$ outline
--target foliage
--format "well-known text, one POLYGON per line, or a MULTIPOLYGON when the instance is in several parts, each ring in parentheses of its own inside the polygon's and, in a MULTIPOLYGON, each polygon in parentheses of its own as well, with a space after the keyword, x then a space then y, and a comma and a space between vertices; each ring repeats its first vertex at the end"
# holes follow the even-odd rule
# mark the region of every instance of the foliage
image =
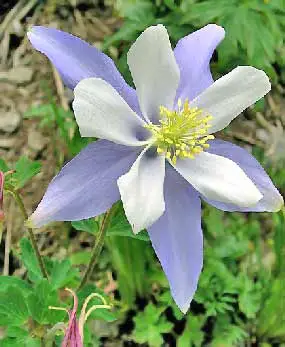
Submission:
MULTIPOLYGON (((0 279, 0 326, 7 327, 6 336, 1 342, 1 346, 41 346, 43 340, 48 341, 50 329, 59 322, 66 321, 67 317, 66 313, 49 309, 50 306, 61 307, 63 304, 60 300, 60 295, 65 287, 73 287, 78 285, 79 275, 77 270, 73 268, 69 260, 60 261, 48 259, 45 259, 46 264, 49 271, 49 281, 42 276, 34 251, 28 239, 24 238, 21 241, 21 258, 27 270, 28 275, 28 279, 24 280, 16 277, 2 276, 0 279)), ((110 322, 116 319, 113 313, 103 309, 98 309, 90 315, 90 319, 102 319, 110 322)), ((78 295, 80 309, 86 297, 92 293, 96 292, 104 295, 95 285, 85 287, 78 295)), ((69 304, 64 303, 67 308, 73 305, 69 300, 69 304)), ((93 304, 101 303, 95 298, 93 304)), ((60 339, 57 344, 60 346, 60 339)))
POLYGON ((14 165, 9 166, 3 159, 0 159, 0 170, 6 174, 5 183, 6 188, 12 188, 13 190, 17 190, 22 188, 36 175, 40 172, 41 168, 41 164, 37 161, 31 161, 26 156, 21 156, 14 165))
POLYGON ((149 303, 146 307, 143 312, 139 312, 134 319, 135 324, 135 328, 133 332, 132 338, 135 342, 140 343, 148 343, 149 346, 154 347, 158 347, 162 345, 163 341, 162 334, 170 332, 172 328, 172 324, 166 320, 166 319, 162 314, 165 308, 156 308, 153 304, 149 303))
POLYGON ((193 347, 201 347, 204 339, 204 333, 202 330, 202 328, 205 322, 205 316, 198 316, 190 315, 187 317, 187 321, 184 329, 182 334, 178 339, 177 343, 178 347, 190 346, 193 347))
MULTIPOLYGON (((129 330, 123 337, 129 342, 151 346, 164 346, 168 340, 175 341, 178 347, 191 346, 249 346, 257 343, 262 346, 285 345, 285 259, 285 249, 284 214, 249 214, 225 213, 207 206, 203 210, 203 226, 205 241, 204 267, 190 311, 185 317, 179 310, 171 297, 169 285, 153 251, 146 230, 134 236, 124 213, 122 203, 118 202, 107 230, 105 246, 92 277, 94 281, 84 286, 78 293, 80 311, 85 299, 93 292, 106 296, 97 286, 108 271, 113 277, 113 299, 107 299, 120 309, 119 315, 103 308, 93 311, 85 328, 85 345, 90 347, 102 344, 91 324, 96 320, 108 322, 107 329, 114 323, 119 331, 127 323, 129 330)), ((252 65, 265 69, 274 77, 277 69, 284 70, 284 0, 265 1, 211 0, 200 1, 196 0, 116 0, 115 13, 124 19, 123 25, 115 34, 106 39, 104 47, 107 52, 112 45, 118 47, 120 53, 119 66, 128 80, 126 53, 131 43, 147 26, 158 23, 165 23, 174 44, 183 36, 211 22, 225 26, 227 36, 213 59, 214 74, 222 73, 239 64, 252 65)), ((49 306, 72 308, 72 300, 65 295, 64 288, 78 288, 81 266, 90 261, 90 251, 83 248, 60 261, 56 256, 43 258, 50 280, 43 278, 31 241, 24 237, 20 240, 20 250, 13 248, 13 256, 25 269, 23 276, 1 276, 0 281, 0 324, 4 329, 4 335, 0 343, 1 347, 14 346, 40 347, 46 342, 48 346, 60 346, 63 335, 62 331, 52 332, 59 322, 67 322, 67 316, 63 311, 49 310, 49 306)), ((46 90, 43 104, 32 108, 26 113, 25 118, 38 119, 39 125, 51 132, 51 141, 58 166, 55 173, 67 158, 76 155, 89 141, 80 137, 72 112, 59 106, 51 92, 46 90)), ((0 170, 5 172, 5 193, 18 194, 41 169, 41 164, 22 156, 14 163, 7 163, 0 157, 0 170)), ((64 231, 86 233, 89 239, 97 240, 103 217, 99 217, 67 223, 64 231)), ((283 192, 285 172, 283 165, 272 165, 261 149, 255 148, 254 153, 283 192)), ((93 298, 89 305, 100 304, 99 298, 93 298)), ((116 338, 123 338, 121 333, 116 338)))
POLYGON ((252 65, 267 71, 276 82, 277 76, 273 65, 278 64, 282 67, 285 63, 284 56, 284 37, 283 33, 285 28, 285 0, 266 1, 254 0, 221 0, 217 1, 211 0, 183 0, 179 1, 169 0, 152 1, 148 0, 117 0, 114 5, 118 15, 124 18, 124 23, 119 30, 105 41, 105 49, 111 46, 121 47, 122 42, 125 42, 124 50, 119 62, 122 71, 126 74, 127 68, 125 55, 130 45, 146 27, 159 23, 165 24, 174 43, 182 37, 210 23, 215 23, 224 27, 227 35, 224 41, 218 49, 218 60, 215 65, 216 69, 219 73, 228 71, 237 65, 252 65))

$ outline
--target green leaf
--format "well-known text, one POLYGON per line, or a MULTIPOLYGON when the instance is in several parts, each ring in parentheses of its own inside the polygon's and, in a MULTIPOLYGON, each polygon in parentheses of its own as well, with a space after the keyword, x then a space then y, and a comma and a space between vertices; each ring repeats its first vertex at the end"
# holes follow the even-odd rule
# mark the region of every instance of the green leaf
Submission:
POLYGON ((151 1, 145 0, 117 0, 116 3, 116 9, 119 11, 120 15, 131 20, 132 21, 140 23, 144 22, 148 22, 148 21, 150 17, 154 17, 155 6, 154 5, 151 1))
POLYGON ((29 110, 24 113, 24 118, 42 117, 47 117, 52 111, 51 104, 42 104, 44 105, 34 106, 29 109, 29 110))
POLYGON ((147 267, 148 261, 150 258, 151 249, 144 242, 131 238, 114 236, 107 239, 106 244, 110 252, 112 259, 112 263, 116 271, 119 291, 123 301, 130 306, 132 305, 137 294, 142 298, 148 291, 150 284, 148 276, 147 267))
POLYGON ((30 285, 25 281, 17 277, 13 276, 0 276, 0 292, 4 292, 6 291, 8 287, 13 286, 18 287, 25 295, 30 293, 32 289, 30 285))
POLYGON ((136 342, 141 344, 146 343, 152 347, 159 347, 163 345, 163 340, 162 333, 168 333, 172 330, 173 324, 167 321, 165 316, 161 315, 165 308, 160 308, 155 306, 151 303, 149 303, 143 312, 139 312, 134 319, 135 327, 132 335, 132 339, 136 342))
POLYGON ((97 233, 99 228, 99 224, 98 223, 94 218, 89 218, 91 219, 87 219, 79 221, 72 221, 71 224, 73 228, 79 231, 84 231, 89 233, 93 235, 97 233))
POLYGON ((6 291, 0 293, 0 326, 19 326, 25 323, 29 317, 29 313, 25 297, 21 289, 13 286, 14 287, 7 287, 6 291))
POLYGON ((175 0, 164 0, 164 4, 168 7, 170 7, 168 8, 174 11, 177 11, 178 9, 176 3, 175 5, 175 0))
POLYGON ((52 267, 50 271, 50 278, 51 284, 54 289, 58 289, 66 287, 71 287, 77 282, 79 275, 79 273, 77 269, 73 268, 69 259, 68 259, 61 261, 53 260, 52 265, 52 267))
POLYGON ((40 280, 43 278, 38 262, 37 258, 30 242, 27 238, 23 238, 20 242, 21 252, 21 259, 25 266, 28 271, 28 275, 30 279, 30 280, 35 282, 40 280))
POLYGON ((33 177, 40 172, 41 168, 41 164, 38 162, 32 161, 27 158, 27 157, 23 156, 16 162, 15 167, 16 172, 13 174, 13 178, 15 181, 15 188, 17 189, 21 188, 33 177))
POLYGON ((165 308, 170 307, 171 307, 174 315, 177 320, 180 320, 184 318, 184 314, 180 311, 178 307, 174 301, 169 290, 168 290, 165 292, 157 298, 158 302, 165 305, 165 308))
POLYGON ((32 294, 29 295, 27 299, 29 311, 33 319, 40 324, 56 323, 65 317, 64 313, 59 311, 50 310, 48 306, 59 306, 57 295, 57 293, 54 289, 52 285, 45 279, 37 283, 32 294))
POLYGON ((17 327, 9 327, 6 333, 7 337, 5 339, 1 340, 1 347, 41 347, 41 342, 39 338, 34 338, 30 336, 28 332, 24 329, 17 327))
POLYGON ((90 252, 86 251, 80 251, 75 253, 74 253, 70 255, 70 258, 69 258, 72 265, 87 265, 89 262, 91 257, 90 252))
POLYGON ((214 328, 213 337, 212 341, 211 346, 216 347, 224 346, 226 347, 239 346, 243 346, 245 341, 248 336, 248 334, 243 327, 238 324, 232 324, 231 319, 228 315, 219 315, 216 320, 214 328))
POLYGON ((282 274, 280 278, 276 278, 270 283, 268 283, 266 295, 264 296, 264 300, 262 303, 261 310, 258 315, 257 332, 258 336, 265 336, 268 338, 280 338, 284 339, 285 335, 285 288, 284 275, 282 274))
POLYGON ((4 172, 4 173, 8 171, 9 171, 9 167, 8 166, 4 160, 5 159, 0 158, 0 171, 4 172))
POLYGON ((201 330, 205 322, 205 316, 195 316, 190 314, 187 318, 187 322, 184 330, 181 336, 179 336, 177 343, 177 347, 182 347, 187 346, 192 347, 198 347, 202 346, 202 345, 204 338, 205 333, 201 330))
POLYGON ((260 282, 255 283, 250 279, 244 275, 245 276, 241 276, 242 278, 240 285, 240 291, 238 299, 239 307, 241 311, 245 314, 247 318, 255 318, 256 314, 259 310, 261 306, 262 302, 262 286, 260 282))
POLYGON ((285 269, 285 233, 284 229, 285 221, 285 215, 284 211, 280 211, 282 212, 273 216, 275 234, 274 232, 274 247, 276 259, 276 271, 281 274, 285 269))
POLYGON ((144 241, 149 241, 149 237, 146 231, 141 231, 139 234, 135 235, 132 230, 131 226, 128 221, 125 215, 125 213, 121 202, 117 204, 117 209, 112 218, 109 226, 107 232, 107 236, 122 236, 129 237, 144 241))

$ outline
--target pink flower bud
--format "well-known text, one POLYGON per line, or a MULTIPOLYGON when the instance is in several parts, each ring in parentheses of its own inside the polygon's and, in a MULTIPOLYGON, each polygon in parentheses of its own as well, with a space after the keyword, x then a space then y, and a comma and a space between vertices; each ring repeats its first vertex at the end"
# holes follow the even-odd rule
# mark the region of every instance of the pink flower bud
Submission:
POLYGON ((69 291, 73 296, 74 302, 73 309, 69 311, 69 321, 68 326, 66 330, 64 339, 62 343, 62 347, 83 347, 83 343, 82 338, 79 331, 78 320, 77 322, 76 314, 78 306, 78 300, 76 295, 72 290, 68 289, 65 290, 69 291))
POLYGON ((83 304, 79 319, 77 320, 76 316, 78 307, 78 299, 74 291, 68 288, 64 289, 69 292, 73 297, 74 302, 72 310, 68 310, 64 308, 49 306, 50 309, 58 310, 62 310, 67 312, 69 316, 69 320, 68 325, 65 331, 65 335, 61 347, 83 347, 83 338, 84 340, 83 331, 84 325, 91 314, 95 310, 99 308, 103 308, 110 309, 111 307, 107 305, 106 301, 100 294, 94 293, 90 294, 85 300, 83 304), (102 304, 93 305, 88 311, 87 307, 89 303, 95 296, 101 300, 102 300, 102 304))

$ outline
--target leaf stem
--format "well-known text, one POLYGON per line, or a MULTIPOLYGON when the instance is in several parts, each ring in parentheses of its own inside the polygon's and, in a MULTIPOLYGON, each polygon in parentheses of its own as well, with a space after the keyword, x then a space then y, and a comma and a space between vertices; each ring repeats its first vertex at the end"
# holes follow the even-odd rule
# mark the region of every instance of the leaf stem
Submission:
MULTIPOLYGON (((39 250, 34 233, 32 229, 27 227, 27 228, 31 242, 37 258, 39 266, 43 276, 47 279, 49 279, 47 271, 42 257, 39 250)), ((28 214, 23 202, 23 201, 19 193, 15 190, 9 189, 8 191, 13 197, 17 203, 25 220, 29 219, 28 218, 28 214)))
POLYGON ((102 221, 96 240, 93 248, 91 258, 89 262, 88 266, 78 287, 77 291, 78 291, 83 288, 84 285, 86 284, 90 277, 94 269, 97 259, 101 252, 108 227, 108 226, 113 215, 114 209, 112 206, 105 214, 102 221))

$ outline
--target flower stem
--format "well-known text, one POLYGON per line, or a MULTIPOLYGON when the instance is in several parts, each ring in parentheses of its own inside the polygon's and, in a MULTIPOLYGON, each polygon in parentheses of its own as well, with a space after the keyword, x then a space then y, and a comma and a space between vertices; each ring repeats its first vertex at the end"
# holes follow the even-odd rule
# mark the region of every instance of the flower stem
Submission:
MULTIPOLYGON (((27 228, 31 242, 37 258, 39 266, 43 276, 47 279, 49 279, 47 271, 42 257, 39 250, 38 245, 37 245, 35 236, 32 229, 31 228, 27 228)), ((28 218, 28 214, 25 207, 22 199, 19 193, 15 190, 10 190, 9 188, 9 191, 14 198, 18 205, 25 220, 29 219, 28 218)))
POLYGON ((89 280, 90 276, 92 273, 98 257, 100 255, 104 242, 104 241, 108 227, 109 224, 113 214, 114 209, 110 208, 105 214, 102 221, 94 246, 92 252, 91 258, 89 262, 88 266, 78 287, 78 291, 83 288, 83 287, 87 282, 89 280))

